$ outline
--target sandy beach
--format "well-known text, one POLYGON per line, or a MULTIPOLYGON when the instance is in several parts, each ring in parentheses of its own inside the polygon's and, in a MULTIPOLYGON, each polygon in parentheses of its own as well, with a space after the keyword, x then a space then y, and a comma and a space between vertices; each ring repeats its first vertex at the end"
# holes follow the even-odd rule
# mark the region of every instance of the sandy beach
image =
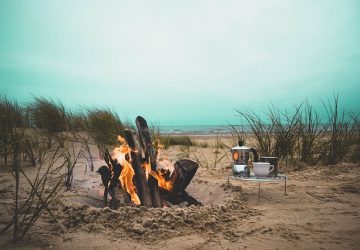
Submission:
POLYGON ((245 1, 87 1, 12 1, 0 0, 0 250, 35 250, 39 249, 84 250, 130 249, 171 250, 293 249, 360 250, 360 28, 360 1, 277 1, 267 0, 245 1))
MULTIPOLYGON (((61 193, 61 198, 51 206, 59 223, 55 223, 48 214, 44 213, 24 240, 15 245, 11 244, 11 230, 0 237, 0 249, 183 249, 341 249, 357 249, 360 245, 360 216, 359 212, 360 198, 360 165, 344 164, 329 166, 300 166, 280 162, 280 172, 288 176, 287 195, 284 195, 284 183, 261 183, 260 199, 258 199, 258 183, 233 180, 228 181, 228 177, 231 173, 230 160, 227 148, 219 149, 218 156, 226 155, 214 166, 216 138, 207 136, 193 136, 196 142, 207 142, 208 147, 195 147, 173 146, 160 152, 159 167, 170 167, 178 160, 184 158, 197 159, 201 164, 187 191, 192 196, 202 202, 203 206, 152 208, 128 206, 113 210, 106 207, 101 203, 103 188, 98 172, 85 171, 83 166, 75 167, 73 185, 71 191, 61 193)), ((1 188, 0 193, 1 200, 0 221, 1 228, 9 220, 12 208, 13 180, 10 174, 1 172, 0 177, 1 188)), ((97 157, 94 162, 96 169, 105 163, 97 157)), ((35 169, 27 168, 28 174, 35 169)))

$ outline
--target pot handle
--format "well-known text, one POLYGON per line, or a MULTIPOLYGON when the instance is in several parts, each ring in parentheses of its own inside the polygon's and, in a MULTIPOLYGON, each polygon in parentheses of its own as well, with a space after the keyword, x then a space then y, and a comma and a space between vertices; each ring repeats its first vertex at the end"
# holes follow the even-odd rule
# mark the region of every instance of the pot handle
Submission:
POLYGON ((274 165, 270 165, 269 172, 270 174, 274 169, 274 165))

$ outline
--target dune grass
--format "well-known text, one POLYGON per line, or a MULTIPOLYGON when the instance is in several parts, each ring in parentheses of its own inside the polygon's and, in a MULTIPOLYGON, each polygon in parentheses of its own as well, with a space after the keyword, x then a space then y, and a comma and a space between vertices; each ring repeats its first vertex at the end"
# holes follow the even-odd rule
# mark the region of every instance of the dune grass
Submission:
POLYGON ((197 144, 188 136, 160 136, 160 138, 159 138, 161 142, 164 146, 166 148, 177 145, 184 146, 194 146, 197 144))
MULTIPOLYGON (((333 101, 323 102, 327 117, 320 117, 316 109, 306 101, 296 107, 292 113, 280 110, 274 105, 270 105, 264 117, 250 110, 236 110, 249 126, 251 136, 255 139, 250 142, 251 146, 256 147, 261 155, 271 155, 286 159, 290 158, 312 164, 320 163, 327 164, 333 164, 343 161, 358 161, 360 157, 360 151, 359 112, 340 110, 338 96, 334 95, 333 101)), ((20 150, 24 159, 29 161, 34 166, 42 161, 44 149, 44 140, 47 140, 48 148, 59 142, 63 146, 66 139, 65 132, 85 132, 86 136, 76 140, 86 144, 89 152, 89 141, 94 141, 98 148, 100 157, 107 146, 116 144, 117 135, 121 135, 125 126, 116 113, 107 108, 86 108, 75 110, 67 110, 61 102, 42 97, 34 97, 32 101, 24 107, 2 94, 0 98, 0 157, 4 159, 6 166, 10 160, 14 165, 16 151, 20 150), (25 141, 20 145, 16 145, 15 141, 25 141)), ((195 142, 188 136, 174 136, 160 135, 159 127, 152 132, 154 142, 162 145, 166 148, 175 145, 186 147, 196 146, 205 148, 209 146, 207 142, 195 142)), ((248 134, 243 131, 237 131, 235 126, 231 126, 234 144, 243 143, 248 134)), ((91 153, 87 155, 92 159, 91 153)), ((226 144, 216 144, 222 146, 226 144)))
POLYGON ((55 102, 54 100, 41 97, 34 97, 33 102, 30 103, 28 107, 30 111, 31 122, 39 129, 43 130, 50 134, 55 134, 66 130, 67 128, 66 113, 64 105, 60 102, 55 102))
POLYGON ((337 94, 334 98, 332 105, 329 100, 327 104, 323 103, 327 113, 328 118, 327 129, 327 137, 324 141, 324 146, 322 151, 321 156, 323 160, 326 164, 335 164, 341 162, 349 152, 352 144, 353 132, 354 132, 351 128, 351 121, 348 116, 345 110, 339 110, 339 100, 337 94))
POLYGON ((17 154, 20 149, 19 143, 21 139, 24 135, 24 109, 15 101, 10 99, 5 95, 0 95, 0 156, 4 158, 4 163, 7 167, 9 157, 11 158, 13 166, 17 164, 18 158, 17 154))
POLYGON ((269 107, 264 119, 252 111, 246 111, 236 110, 240 115, 248 124, 255 139, 254 146, 259 150, 260 154, 277 156, 283 159, 293 159, 302 161, 311 164, 315 164, 319 162, 323 164, 335 164, 344 161, 352 161, 357 162, 360 158, 360 147, 359 116, 359 112, 349 112, 339 109, 339 99, 337 95, 334 95, 333 100, 323 104, 327 117, 321 118, 316 110, 307 101, 295 107, 295 112, 281 111, 273 105, 269 107))
POLYGON ((321 144, 322 138, 325 138, 325 133, 327 129, 327 126, 321 123, 320 117, 314 107, 310 105, 307 101, 304 106, 304 109, 300 119, 301 123, 299 144, 300 156, 300 160, 307 163, 312 164, 316 164, 319 160, 319 148, 321 144))
MULTIPOLYGON (((258 115, 254 112, 250 110, 244 111, 236 110, 239 115, 246 121, 250 128, 251 132, 255 138, 255 145, 253 145, 259 152, 260 154, 267 155, 273 155, 273 150, 272 134, 273 132, 272 125, 266 122, 258 115)), ((237 131, 235 127, 231 125, 233 132, 234 130, 236 135, 241 135, 241 133, 237 131)), ((245 140, 243 136, 239 136, 239 140, 243 139, 242 143, 245 140)))
POLYGON ((73 132, 88 131, 89 129, 89 122, 88 117, 85 110, 79 109, 77 110, 71 110, 67 111, 66 120, 67 126, 67 130, 73 132))
POLYGON ((54 139, 58 141, 63 146, 63 140, 61 132, 66 131, 67 127, 67 116, 66 111, 64 106, 61 102, 57 102, 51 99, 46 98, 42 97, 34 97, 32 102, 28 104, 27 109, 29 113, 30 123, 34 126, 40 131, 48 138, 48 147, 51 148, 54 139))
POLYGON ((301 127, 301 115, 300 110, 302 105, 297 106, 299 107, 295 107, 295 111, 293 114, 286 112, 288 111, 281 112, 277 107, 273 106, 269 107, 268 116, 270 120, 272 129, 271 131, 273 139, 274 139, 273 152, 272 154, 282 158, 294 157, 296 144, 299 139, 300 135, 301 127))
POLYGON ((350 116, 352 120, 352 127, 351 129, 353 137, 352 140, 353 150, 352 148, 352 153, 350 157, 352 162, 359 162, 360 160, 360 113, 351 113, 350 116))
POLYGON ((117 142, 117 135, 123 135, 124 127, 120 119, 117 114, 108 109, 101 109, 95 108, 93 109, 88 109, 87 114, 89 127, 89 131, 91 135, 94 139, 99 149, 100 158, 101 157, 107 145, 115 145, 117 142))

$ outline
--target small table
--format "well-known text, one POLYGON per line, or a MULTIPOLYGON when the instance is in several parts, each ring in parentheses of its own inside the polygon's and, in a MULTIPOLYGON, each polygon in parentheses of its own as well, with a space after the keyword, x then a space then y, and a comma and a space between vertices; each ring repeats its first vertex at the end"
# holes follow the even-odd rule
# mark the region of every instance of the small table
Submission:
POLYGON ((275 177, 265 177, 261 178, 257 177, 252 173, 251 172, 250 177, 234 176, 233 175, 229 176, 228 177, 228 186, 230 186, 230 179, 242 181, 248 181, 257 182, 258 184, 258 202, 260 202, 260 184, 263 183, 277 183, 284 182, 284 195, 287 195, 287 183, 288 177, 285 175, 279 174, 275 177))

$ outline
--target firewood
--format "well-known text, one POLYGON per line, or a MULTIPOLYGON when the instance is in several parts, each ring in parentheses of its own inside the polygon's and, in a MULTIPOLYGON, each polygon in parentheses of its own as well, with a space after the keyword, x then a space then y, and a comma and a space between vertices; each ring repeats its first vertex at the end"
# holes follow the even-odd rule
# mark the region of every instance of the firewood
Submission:
POLYGON ((185 191, 186 187, 188 186, 195 174, 198 168, 198 164, 190 160, 186 159, 183 159, 176 162, 174 166, 174 170, 170 177, 168 177, 173 183, 173 187, 171 191, 161 189, 161 193, 162 199, 166 200, 170 202, 175 205, 178 205, 182 203, 186 203, 189 205, 203 205, 185 191))
POLYGON ((165 190, 161 190, 162 198, 167 201, 174 205, 178 205, 186 203, 188 206, 192 205, 201 206, 202 204, 202 203, 198 201, 193 197, 189 195, 186 191, 182 191, 178 193, 169 192, 165 190))
MULTIPOLYGON (((153 171, 157 171, 157 168, 155 151, 152 144, 149 129, 146 121, 143 117, 139 116, 136 119, 136 124, 138 129, 140 142, 144 151, 145 155, 145 160, 149 162, 153 171)), ((156 179, 154 177, 150 176, 148 182, 150 190, 151 198, 153 207, 161 207, 162 203, 161 202, 159 191, 158 183, 156 179)))
POLYGON ((109 206, 112 209, 116 209, 122 206, 127 206, 131 205, 132 201, 131 203, 130 195, 124 190, 120 188, 114 188, 110 193, 112 198, 111 198, 109 206))
POLYGON ((107 206, 107 199, 108 193, 109 183, 111 179, 111 171, 107 166, 103 165, 96 171, 101 175, 101 179, 104 187, 104 194, 103 198, 105 206, 107 206))
POLYGON ((109 149, 106 149, 104 155, 104 159, 107 165, 112 172, 114 167, 117 163, 117 161, 112 159, 112 158, 108 150, 109 149))
POLYGON ((140 144, 139 144, 136 132, 132 130, 125 130, 125 138, 128 144, 131 149, 131 164, 134 168, 137 191, 138 194, 141 202, 141 205, 146 206, 151 208, 152 204, 149 187, 147 183, 145 172, 141 165, 142 161, 141 150, 140 144))
POLYGON ((174 170, 170 178, 173 182, 173 187, 172 192, 174 193, 178 193, 184 191, 188 185, 190 183, 198 168, 198 164, 195 162, 187 159, 183 159, 178 161, 177 161, 174 166, 174 170))

